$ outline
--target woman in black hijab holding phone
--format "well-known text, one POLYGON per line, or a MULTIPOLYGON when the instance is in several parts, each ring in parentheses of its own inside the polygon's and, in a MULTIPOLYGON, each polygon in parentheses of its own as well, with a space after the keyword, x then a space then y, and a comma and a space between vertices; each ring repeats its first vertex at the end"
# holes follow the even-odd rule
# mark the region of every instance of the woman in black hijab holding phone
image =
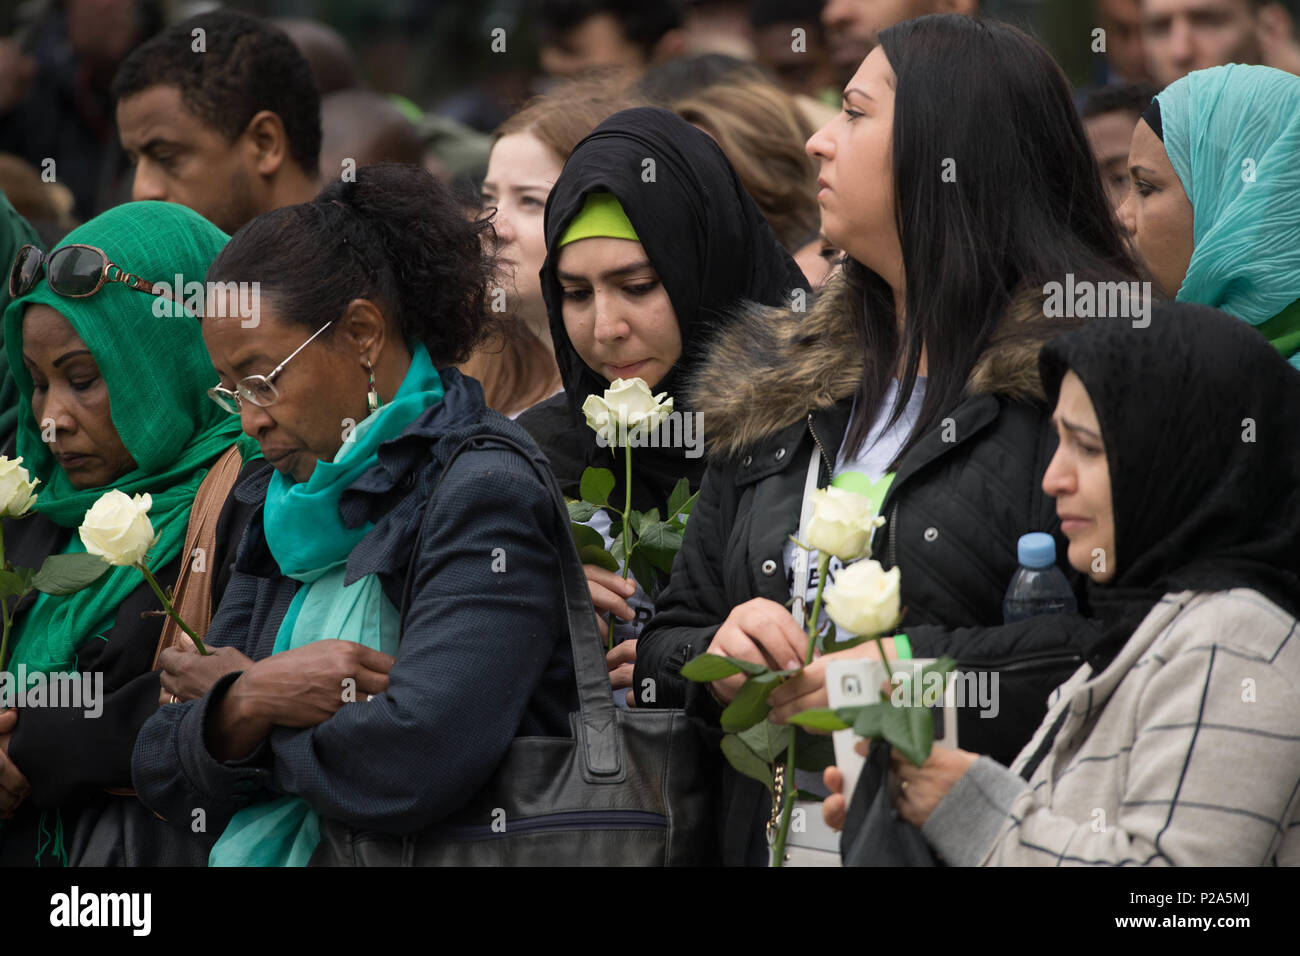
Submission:
MULTIPOLYGON (((1102 627, 1079 670, 1056 691, 1038 730, 1009 769, 973 752, 938 747, 920 768, 894 755, 895 797, 899 816, 918 827, 943 860, 954 865, 1300 865, 1300 625, 1300 375, 1257 331, 1224 312, 1183 302, 1156 304, 1148 328, 1120 320, 1103 320, 1049 342, 1040 355, 1043 383, 1053 401, 1060 444, 1043 479, 1043 489, 1056 499, 1073 567, 1089 576, 1088 599, 1102 627), (1092 558, 1098 549, 1106 555, 1104 571, 1092 558)), ((842 795, 823 804, 827 822, 839 826, 845 810, 842 795)), ((866 801, 855 799, 846 831, 846 847, 866 801)), ((827 784, 838 791, 839 776, 828 770, 827 784)))
MULTIPOLYGON (((625 498, 623 450, 601 445, 581 410, 590 395, 602 396, 616 379, 641 378, 653 393, 673 396, 683 427, 664 431, 683 440, 674 447, 636 447, 633 457, 631 507, 642 512, 655 508, 666 518, 668 498, 678 480, 686 477, 693 493, 699 490, 705 469, 703 418, 681 404, 681 388, 701 363, 703 341, 729 321, 730 311, 744 301, 802 309, 810 293, 805 277, 777 239, 714 140, 668 110, 644 107, 621 111, 605 121, 575 148, 550 194, 546 209, 547 257, 540 276, 565 393, 539 405, 518 418, 547 455, 565 493, 576 498, 582 473, 588 466, 609 468, 617 480, 609 500, 620 504, 625 498)), ((636 632, 649 617, 652 599, 616 573, 587 564, 588 579, 599 616, 611 611, 627 625, 615 627, 617 641, 609 661, 615 688, 630 686, 636 632)))

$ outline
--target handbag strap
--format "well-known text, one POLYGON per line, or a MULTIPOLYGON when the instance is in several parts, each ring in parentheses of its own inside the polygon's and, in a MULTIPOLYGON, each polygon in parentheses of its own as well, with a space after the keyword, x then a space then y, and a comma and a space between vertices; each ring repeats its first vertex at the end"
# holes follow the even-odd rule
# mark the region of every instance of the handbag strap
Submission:
MULTIPOLYGON (((180 570, 173 593, 173 604, 177 613, 201 637, 205 637, 211 621, 212 605, 212 579, 216 569, 207 563, 215 560, 216 533, 221 512, 242 468, 242 456, 238 446, 231 446, 210 469, 197 490, 189 517, 180 570), (204 570, 195 572, 193 558, 198 548, 203 548, 204 570)), ((157 669, 162 651, 175 645, 183 632, 171 617, 166 617, 150 669, 157 669)))
MULTIPOLYGON (((615 777, 623 774, 621 737, 593 605, 582 564, 571 534, 563 534, 556 544, 560 554, 560 566, 578 698, 586 767, 590 775, 597 777, 615 777)), ((430 502, 455 461, 466 450, 495 446, 516 452, 527 460, 548 491, 563 520, 560 526, 567 529, 569 518, 559 489, 551 470, 512 439, 496 435, 477 435, 466 439, 455 449, 442 470, 430 502)), ((413 547, 402 592, 401 618, 403 630, 413 583, 416 558, 434 507, 428 505, 413 547)))
MULTIPOLYGON (((207 567, 206 562, 215 558, 216 530, 224 504, 242 468, 242 456, 238 446, 231 446, 209 470, 197 490, 190 514, 179 574, 173 593, 173 605, 178 615, 202 637, 206 636, 211 620, 212 576, 216 569, 207 567), (204 547, 205 571, 193 572, 193 554, 197 547, 204 547)), ((158 670, 161 651, 173 646, 183 632, 170 616, 164 622, 150 670, 158 670)), ((107 787, 104 791, 114 796, 133 797, 137 792, 131 787, 107 787)))

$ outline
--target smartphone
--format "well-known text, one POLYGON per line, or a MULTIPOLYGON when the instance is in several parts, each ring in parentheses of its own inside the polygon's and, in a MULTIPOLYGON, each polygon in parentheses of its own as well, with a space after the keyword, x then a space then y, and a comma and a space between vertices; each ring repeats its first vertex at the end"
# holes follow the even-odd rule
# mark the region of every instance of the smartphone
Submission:
MULTIPOLYGON (((878 701, 882 685, 889 677, 881 662, 865 659, 829 661, 826 670, 828 706, 833 709, 867 704, 878 701)), ((833 739, 837 765, 844 778, 844 796, 850 802, 865 760, 853 748, 860 739, 851 728, 834 732, 833 739)), ((947 679, 941 704, 930 708, 934 721, 934 744, 957 748, 956 681, 947 679)), ((911 684, 925 665, 933 663, 935 659, 913 659, 890 662, 897 678, 901 675, 904 699, 911 699, 911 684)))

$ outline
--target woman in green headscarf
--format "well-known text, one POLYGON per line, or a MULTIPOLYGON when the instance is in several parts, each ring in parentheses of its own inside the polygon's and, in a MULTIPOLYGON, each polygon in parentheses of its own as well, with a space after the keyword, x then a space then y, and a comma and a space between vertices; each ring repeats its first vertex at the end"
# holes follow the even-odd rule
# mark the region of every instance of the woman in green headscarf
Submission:
MULTIPOLYGON (((120 205, 75 230, 47 257, 31 249, 20 250, 8 274, 16 294, 3 316, 5 349, 19 391, 17 454, 38 484, 33 516, 4 522, 5 557, 12 566, 36 568, 51 554, 85 552, 77 529, 94 503, 109 490, 152 497, 149 519, 158 538, 146 559, 164 588, 175 585, 185 556, 182 552, 195 495, 212 465, 236 444, 247 471, 261 469, 255 444, 241 435, 238 423, 212 405, 204 392, 216 375, 203 345, 198 319, 187 307, 186 284, 199 281, 228 238, 187 207, 154 201, 120 205)), ((201 862, 207 849, 198 835, 192 848, 161 822, 149 833, 151 814, 130 814, 131 840, 111 838, 125 801, 141 811, 133 796, 112 795, 109 788, 130 788, 130 755, 138 730, 159 705, 160 681, 153 662, 162 626, 157 600, 137 569, 115 566, 88 587, 66 596, 29 593, 18 606, 7 662, 7 711, 0 712, 0 844, 0 864, 67 863, 74 837, 95 831, 94 845, 85 850, 99 862, 201 862), (30 689, 61 685, 81 693, 36 697, 30 689)), ((248 513, 230 497, 220 512, 215 554, 193 555, 191 569, 212 575, 212 605, 218 602, 248 513)))
POLYGON ((1217 307, 1253 325, 1295 366, 1300 368, 1300 77, 1268 67, 1232 64, 1191 72, 1158 95, 1136 126, 1129 156, 1132 190, 1117 212, 1162 291, 1178 300, 1217 307))

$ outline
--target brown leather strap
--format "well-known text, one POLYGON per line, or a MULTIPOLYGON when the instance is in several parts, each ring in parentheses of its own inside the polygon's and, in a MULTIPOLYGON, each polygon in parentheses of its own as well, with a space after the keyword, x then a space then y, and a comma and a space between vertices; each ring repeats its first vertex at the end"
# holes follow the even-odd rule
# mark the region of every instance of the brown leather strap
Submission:
MULTIPOLYGON (((183 620, 202 638, 206 635, 211 619, 212 577, 216 570, 214 566, 217 524, 226 500, 237 479, 243 464, 238 446, 231 446, 211 468, 199 487, 191 510, 178 578, 173 593, 174 608, 183 620), (203 548, 203 571, 194 572, 195 554, 198 548, 203 548)), ((164 623, 151 668, 157 670, 159 658, 163 650, 174 645, 184 633, 169 616, 164 623)))

